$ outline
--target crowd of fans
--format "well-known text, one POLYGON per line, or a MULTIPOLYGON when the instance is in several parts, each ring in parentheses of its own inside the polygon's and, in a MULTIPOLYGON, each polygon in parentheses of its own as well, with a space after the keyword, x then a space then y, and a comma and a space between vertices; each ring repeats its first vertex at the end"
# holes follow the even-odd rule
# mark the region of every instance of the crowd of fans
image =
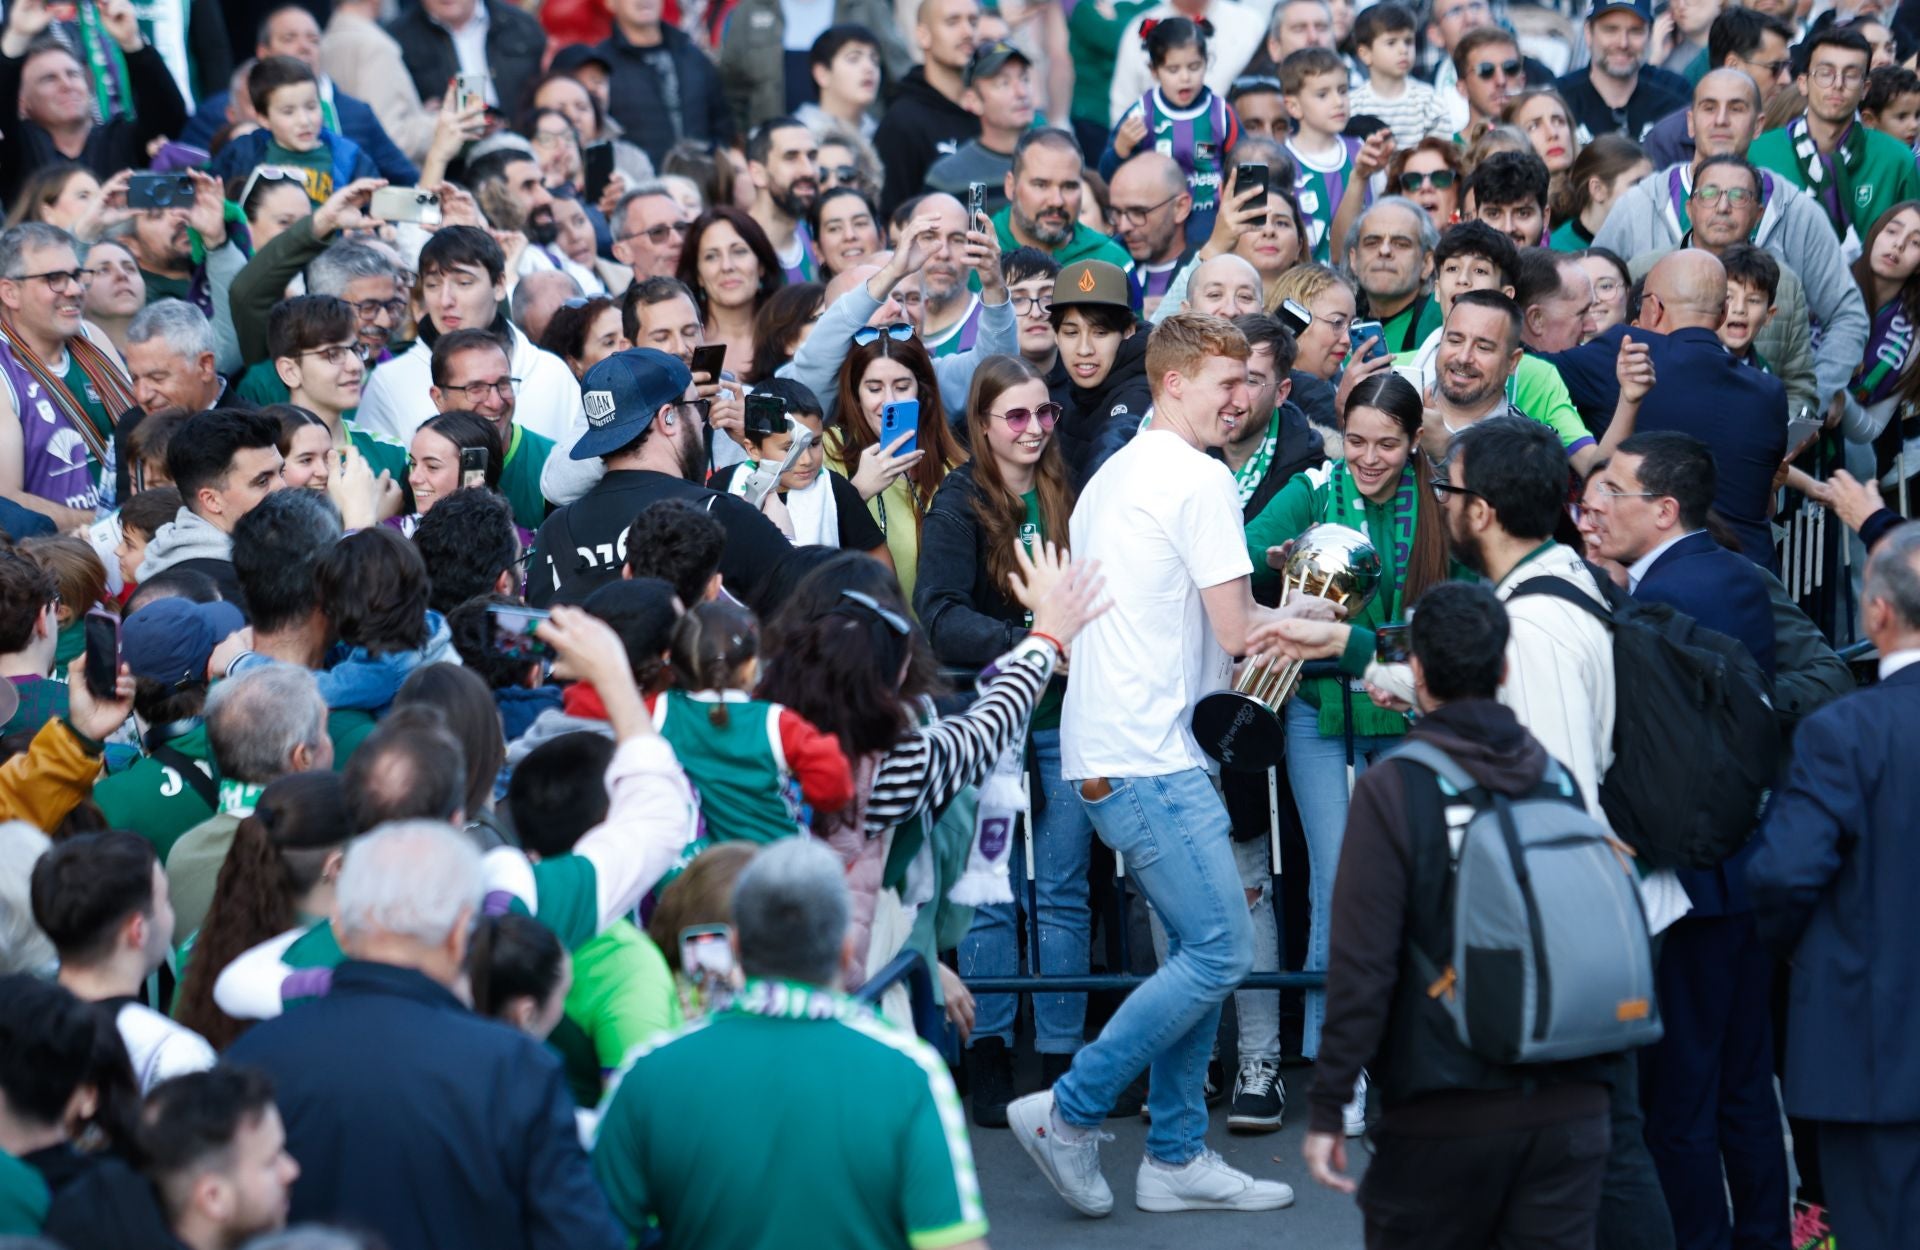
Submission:
POLYGON ((1911 498, 1920 470, 1920 6, 1868 0, 1601 0, 1572 12, 1475 0, 1080 0, 1060 6, 954 0, 314 0, 280 6, 8 0, 0 26, 0 346, 0 1232, 93 1248, 731 1246, 815 1228, 821 1245, 983 1246, 988 1227, 966 1128, 1013 1130, 1070 1205, 1105 1215, 1099 1120, 1148 1115, 1141 1208, 1275 1210, 1294 1196, 1205 1148, 1208 1106, 1242 1134, 1282 1128, 1289 1061, 1315 1062, 1305 1174, 1348 1190, 1346 1139, 1375 1145, 1360 1195, 1369 1245, 1759 1246, 1902 1245, 1920 1216, 1920 1094, 1908 1079, 1912 770, 1920 575, 1911 498), (1465 801, 1562 801, 1633 855, 1661 1037, 1545 1063, 1490 1058, 1436 1023, 1456 970, 1431 966, 1450 824, 1409 750, 1464 760, 1465 801), (1623 792, 1661 735, 1623 659, 1652 619, 1675 640, 1721 639, 1716 677, 1766 698, 1768 798, 1704 854, 1664 858, 1623 792), (1268 773, 1205 770, 1188 717, 1236 657, 1318 662, 1279 716, 1285 758, 1268 773), (1373 594, 1332 610, 1280 576, 1295 539, 1328 524, 1360 532, 1382 566, 1373 594), (949 1033, 916 1041, 903 993, 850 998, 905 951, 923 959, 949 1033), (1039 977, 1159 970, 1120 1008, 1104 994, 969 992, 1022 970, 1039 977), (1236 987, 1284 967, 1327 975, 1305 994, 1236 987), (1878 650, 1877 684, 1856 694, 1848 659, 1878 650), (1128 878, 1153 940, 1129 953, 1128 878))

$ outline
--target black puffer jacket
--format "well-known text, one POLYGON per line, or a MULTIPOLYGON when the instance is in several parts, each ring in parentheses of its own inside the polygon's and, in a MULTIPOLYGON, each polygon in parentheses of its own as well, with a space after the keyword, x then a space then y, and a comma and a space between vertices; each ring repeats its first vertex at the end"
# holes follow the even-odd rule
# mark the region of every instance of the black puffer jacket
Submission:
POLYGON ((1063 358, 1058 360, 1046 380, 1053 400, 1061 404, 1064 410, 1054 436, 1067 463, 1074 487, 1078 491, 1103 461, 1136 433, 1141 420, 1153 405, 1144 360, 1150 328, 1142 324, 1121 344, 1112 367, 1100 384, 1085 389, 1072 383, 1063 358))

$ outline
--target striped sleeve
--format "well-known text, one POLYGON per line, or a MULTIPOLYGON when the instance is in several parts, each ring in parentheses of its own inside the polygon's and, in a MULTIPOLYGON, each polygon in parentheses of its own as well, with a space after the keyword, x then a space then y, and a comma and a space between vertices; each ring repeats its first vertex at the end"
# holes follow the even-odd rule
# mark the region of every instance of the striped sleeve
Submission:
POLYGON ((1057 657, 1051 645, 1030 636, 981 674, 978 699, 964 714, 934 722, 917 730, 885 757, 876 773, 863 824, 868 837, 876 837, 922 813, 943 808, 963 787, 980 782, 1003 752, 1022 737, 1033 708, 1051 676, 1057 657))

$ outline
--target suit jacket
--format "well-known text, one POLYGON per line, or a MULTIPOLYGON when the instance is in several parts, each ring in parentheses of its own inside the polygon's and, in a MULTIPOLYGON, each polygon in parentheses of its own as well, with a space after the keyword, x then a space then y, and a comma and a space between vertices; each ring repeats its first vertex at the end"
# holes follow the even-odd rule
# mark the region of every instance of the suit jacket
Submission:
POLYGON ((323 1221, 376 1230, 390 1246, 424 1250, 619 1250, 627 1244, 592 1174, 582 1146, 560 1060, 541 1043, 507 1026, 474 1015, 444 988, 412 969, 350 960, 336 968, 328 995, 255 1027, 228 1052, 233 1061, 262 1068, 273 1077, 290 1151, 303 1168, 292 1190, 292 1221, 323 1221))
MULTIPOLYGON (((374 163, 379 176, 397 185, 414 185, 418 179, 418 169, 395 144, 369 105, 335 88, 333 101, 339 123, 339 132, 359 147, 374 163)), ((209 147, 213 138, 227 123, 227 110, 230 103, 230 92, 222 91, 206 97, 181 134, 180 141, 203 149, 209 147)))
MULTIPOLYGON (((1665 603, 1693 618, 1698 624, 1741 641, 1771 682, 1776 668, 1771 599, 1763 573, 1740 554, 1721 548, 1704 530, 1686 536, 1660 556, 1632 590, 1635 598, 1665 603)), ((1751 843, 1714 869, 1680 871, 1678 877, 1693 903, 1696 916, 1718 916, 1748 911, 1751 906, 1745 884, 1745 868, 1756 847, 1751 843)))
MULTIPOLYGON (((546 49, 546 37, 537 20, 518 7, 498 0, 485 0, 489 23, 484 47, 500 110, 510 118, 518 118, 530 84, 539 76, 546 49)), ((385 28, 397 42, 421 100, 441 99, 460 68, 450 33, 432 21, 420 5, 412 5, 385 28)))
POLYGON ((1789 1113, 1819 1120, 1910 1124, 1920 1121, 1920 1073, 1909 1060, 1913 1039, 1920 1030, 1920 999, 1912 990, 1920 975, 1920 910, 1914 906, 1916 882, 1920 882, 1920 841, 1912 836, 1920 799, 1920 771, 1912 766, 1913 743, 1920 738, 1920 665, 1910 665, 1885 680, 1826 705, 1800 724, 1786 781, 1776 797, 1747 870, 1761 937, 1791 964, 1785 1097, 1789 1113))

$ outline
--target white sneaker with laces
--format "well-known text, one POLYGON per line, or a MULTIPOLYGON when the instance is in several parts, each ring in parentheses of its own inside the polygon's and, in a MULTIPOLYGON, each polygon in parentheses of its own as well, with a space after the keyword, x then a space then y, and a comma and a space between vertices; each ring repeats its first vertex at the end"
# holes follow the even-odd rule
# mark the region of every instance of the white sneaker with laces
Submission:
POLYGON ((1168 1169, 1143 1158, 1136 1179, 1136 1206, 1143 1211, 1159 1213, 1202 1210, 1265 1211, 1289 1207, 1294 1201, 1293 1189, 1282 1182, 1259 1180, 1230 1166, 1219 1154, 1208 1149, 1180 1169, 1168 1169))
POLYGON ((1369 1082, 1364 1070, 1355 1083, 1353 1099, 1343 1107, 1343 1126, 1345 1136, 1349 1138, 1364 1137, 1366 1130, 1366 1101, 1369 1082))
POLYGON ((1113 1195, 1099 1167, 1099 1145, 1102 1140, 1114 1140, 1111 1134, 1089 1129, 1079 1141, 1069 1143, 1054 1130, 1054 1098, 1050 1088, 1015 1100, 1006 1107, 1010 1127, 1019 1142, 1062 1198, 1075 1210, 1092 1217, 1106 1216, 1113 1207, 1113 1195))

